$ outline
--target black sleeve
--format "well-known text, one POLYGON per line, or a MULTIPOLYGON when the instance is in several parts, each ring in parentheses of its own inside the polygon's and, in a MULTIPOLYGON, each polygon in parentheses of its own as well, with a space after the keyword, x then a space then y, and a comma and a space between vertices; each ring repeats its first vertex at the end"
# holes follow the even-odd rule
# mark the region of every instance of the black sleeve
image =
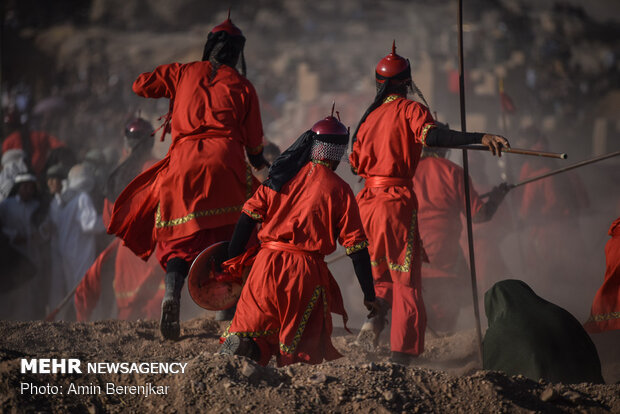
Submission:
POLYGON ((258 169, 262 168, 262 166, 267 164, 267 162, 264 157, 262 149, 261 152, 257 154, 247 154, 249 160, 251 165, 255 168, 258 169))
POLYGON ((375 301, 375 296, 374 283, 372 275, 369 253, 367 247, 349 255, 353 263, 354 269, 364 295, 364 301, 375 301))
POLYGON ((229 259, 237 256, 243 253, 250 237, 258 221, 245 214, 242 213, 235 227, 234 232, 228 247, 228 257, 229 259))
POLYGON ((427 145, 433 147, 451 147, 464 145, 481 143, 482 138, 485 134, 479 133, 461 132, 445 128, 440 128, 436 127, 429 130, 425 141, 427 145))

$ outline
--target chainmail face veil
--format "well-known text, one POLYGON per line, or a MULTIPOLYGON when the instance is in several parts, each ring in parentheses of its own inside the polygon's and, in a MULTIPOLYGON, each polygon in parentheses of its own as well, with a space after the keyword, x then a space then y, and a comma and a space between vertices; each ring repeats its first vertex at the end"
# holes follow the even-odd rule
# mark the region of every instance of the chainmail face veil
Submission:
POLYGON ((342 135, 316 134, 313 130, 308 130, 301 135, 296 141, 275 160, 269 170, 268 179, 262 184, 278 192, 279 192, 284 184, 294 177, 311 159, 340 161, 345 153, 349 139, 348 135, 342 135))
POLYGON ((342 144, 331 143, 322 141, 319 140, 320 136, 317 136, 312 145, 311 153, 310 158, 316 160, 324 160, 341 161, 346 151, 347 147, 346 143, 342 144))

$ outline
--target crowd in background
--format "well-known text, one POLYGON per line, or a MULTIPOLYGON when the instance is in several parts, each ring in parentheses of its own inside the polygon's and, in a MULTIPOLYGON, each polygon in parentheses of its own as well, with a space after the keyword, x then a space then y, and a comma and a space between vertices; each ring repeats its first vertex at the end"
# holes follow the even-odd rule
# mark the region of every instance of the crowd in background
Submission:
MULTIPOLYGON (((130 87, 133 77, 153 65, 142 61, 153 49, 169 54, 174 47, 152 28, 153 23, 173 41, 183 43, 178 19, 163 19, 155 8, 144 10, 116 4, 115 10, 102 11, 101 2, 80 2, 73 15, 33 13, 18 2, 5 4, 3 34, 10 45, 3 54, 2 102, 3 124, 2 170, 0 174, 0 221, 4 241, 36 267, 28 282, 20 285, 23 295, 5 293, 1 318, 40 319, 72 290, 100 251, 111 241, 101 221, 104 182, 123 156, 122 127, 137 107, 130 87), (78 46, 76 32, 90 25, 110 28, 111 33, 151 33, 151 39, 132 37, 135 43, 149 45, 135 51, 133 61, 123 61, 118 47, 132 43, 109 36, 109 41, 89 31, 78 46), (49 42, 43 49, 31 32, 48 34, 46 41, 65 38, 64 47, 49 42), (34 135, 41 147, 23 149, 19 136, 34 135), (31 60, 41 56, 51 69, 43 73, 31 60)), ((454 2, 442 1, 430 6, 422 2, 386 1, 379 7, 368 2, 346 1, 312 7, 296 1, 284 2, 262 0, 252 5, 236 4, 232 18, 248 28, 248 74, 259 94, 267 138, 286 148, 291 131, 298 131, 325 113, 325 101, 338 97, 344 121, 353 128, 375 86, 369 83, 375 59, 387 53, 395 35, 398 49, 411 58, 413 77, 443 121, 458 125, 458 102, 455 17, 454 2), (298 31, 282 37, 282 22, 298 31), (430 63, 432 76, 417 77, 428 71, 422 63, 430 63), (376 56, 368 57, 370 46, 376 56)), ((594 122, 599 116, 609 124, 604 151, 612 151, 620 133, 614 117, 614 95, 620 88, 620 40, 618 24, 595 21, 580 8, 560 2, 541 12, 528 2, 479 0, 467 3, 465 42, 468 73, 466 82, 469 114, 482 114, 485 128, 519 139, 518 144, 531 145, 545 134, 548 147, 579 155, 574 160, 592 155, 594 122), (501 79, 513 105, 500 101, 497 82, 501 79)), ((472 174, 482 192, 497 182, 486 182, 491 175, 499 181, 502 167, 487 160, 483 170, 473 169, 472 174)), ((615 218, 607 214, 618 206, 597 204, 602 195, 591 192, 577 201, 589 200, 605 223, 615 218)), ((563 228, 591 206, 577 203, 575 212, 556 224, 563 228)), ((524 164, 514 161, 503 178, 517 180, 524 164)), ((499 219, 517 220, 507 204, 519 205, 519 200, 508 199, 499 219)), ((219 21, 224 8, 209 6, 213 23, 219 21)), ((147 107, 148 118, 167 111, 167 107, 147 107)), ((519 263, 536 259, 526 252, 511 256, 519 263)), ((495 240, 489 225, 481 230, 488 240, 495 240)), ((512 267, 510 262, 502 265, 480 264, 494 269, 512 267)), ((190 21, 186 24, 210 26, 209 22, 190 21)), ((613 184, 613 172, 602 172, 613 184)), ((553 237, 567 239, 561 231, 553 237)), ((598 185, 605 181, 593 176, 598 185)), ((204 41, 200 32, 196 42, 204 41)), ((539 253, 539 247, 527 246, 539 253)))

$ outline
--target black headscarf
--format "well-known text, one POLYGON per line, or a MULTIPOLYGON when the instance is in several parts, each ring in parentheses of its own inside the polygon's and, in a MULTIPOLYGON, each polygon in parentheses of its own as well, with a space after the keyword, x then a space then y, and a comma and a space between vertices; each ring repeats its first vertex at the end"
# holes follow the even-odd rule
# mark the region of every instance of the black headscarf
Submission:
POLYGON ((376 80, 383 80, 383 83, 378 83, 377 93, 374 100, 364 113, 353 134, 351 142, 351 149, 357 138, 357 134, 361 125, 363 124, 370 113, 380 106, 389 93, 392 93, 395 86, 401 85, 411 78, 411 74, 410 65, 404 70, 395 76, 388 78, 383 76, 375 72, 376 80))
POLYGON ((603 383, 600 362, 595 346, 579 321, 564 309, 541 298, 525 283, 519 280, 502 280, 485 293, 485 309, 489 326, 483 341, 483 369, 501 371, 509 375, 523 375, 537 382, 541 377, 550 382, 573 383, 589 382, 596 383, 603 383))
POLYGON ((211 62, 214 68, 212 72, 211 78, 212 80, 220 64, 224 64, 234 68, 240 60, 240 72, 244 77, 246 73, 246 65, 243 52, 246 38, 241 35, 231 35, 227 32, 222 30, 214 33, 210 32, 208 35, 207 41, 204 48, 202 60, 211 62))
POLYGON ((348 135, 342 135, 316 134, 313 130, 308 130, 301 135, 298 139, 275 160, 269 170, 267 180, 262 184, 278 192, 279 192, 283 186, 297 174, 305 164, 309 162, 312 151, 312 145, 315 140, 338 145, 347 145, 348 141, 348 135))

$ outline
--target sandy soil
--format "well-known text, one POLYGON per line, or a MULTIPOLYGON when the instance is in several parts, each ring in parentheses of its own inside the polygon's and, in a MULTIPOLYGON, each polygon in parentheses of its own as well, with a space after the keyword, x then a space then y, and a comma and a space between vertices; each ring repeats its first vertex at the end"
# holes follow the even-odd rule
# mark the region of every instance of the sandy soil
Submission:
POLYGON ((261 367, 246 358, 217 355, 219 334, 225 326, 208 315, 183 322, 181 339, 176 343, 160 340, 156 321, 105 321, 88 323, 0 321, 0 410, 5 413, 26 412, 231 412, 247 411, 280 413, 295 412, 349 412, 498 413, 620 413, 620 371, 613 349, 598 344, 607 385, 581 384, 550 384, 478 369, 475 331, 466 331, 450 336, 428 338, 426 351, 412 367, 388 362, 389 348, 384 344, 373 354, 353 346, 355 336, 338 327, 334 333, 334 344, 346 357, 317 366, 296 364, 285 368, 261 367), (21 358, 78 358, 82 367, 95 362, 174 362, 187 363, 184 374, 122 374, 118 373, 46 374, 20 373, 21 358), (167 388, 167 395, 155 395, 107 393, 106 383, 125 386, 150 384, 157 389, 167 388), (57 395, 34 395, 28 390, 21 392, 22 384, 32 384, 40 389, 53 386, 63 387, 57 395), (82 387, 86 394, 68 394, 71 384, 82 387))

